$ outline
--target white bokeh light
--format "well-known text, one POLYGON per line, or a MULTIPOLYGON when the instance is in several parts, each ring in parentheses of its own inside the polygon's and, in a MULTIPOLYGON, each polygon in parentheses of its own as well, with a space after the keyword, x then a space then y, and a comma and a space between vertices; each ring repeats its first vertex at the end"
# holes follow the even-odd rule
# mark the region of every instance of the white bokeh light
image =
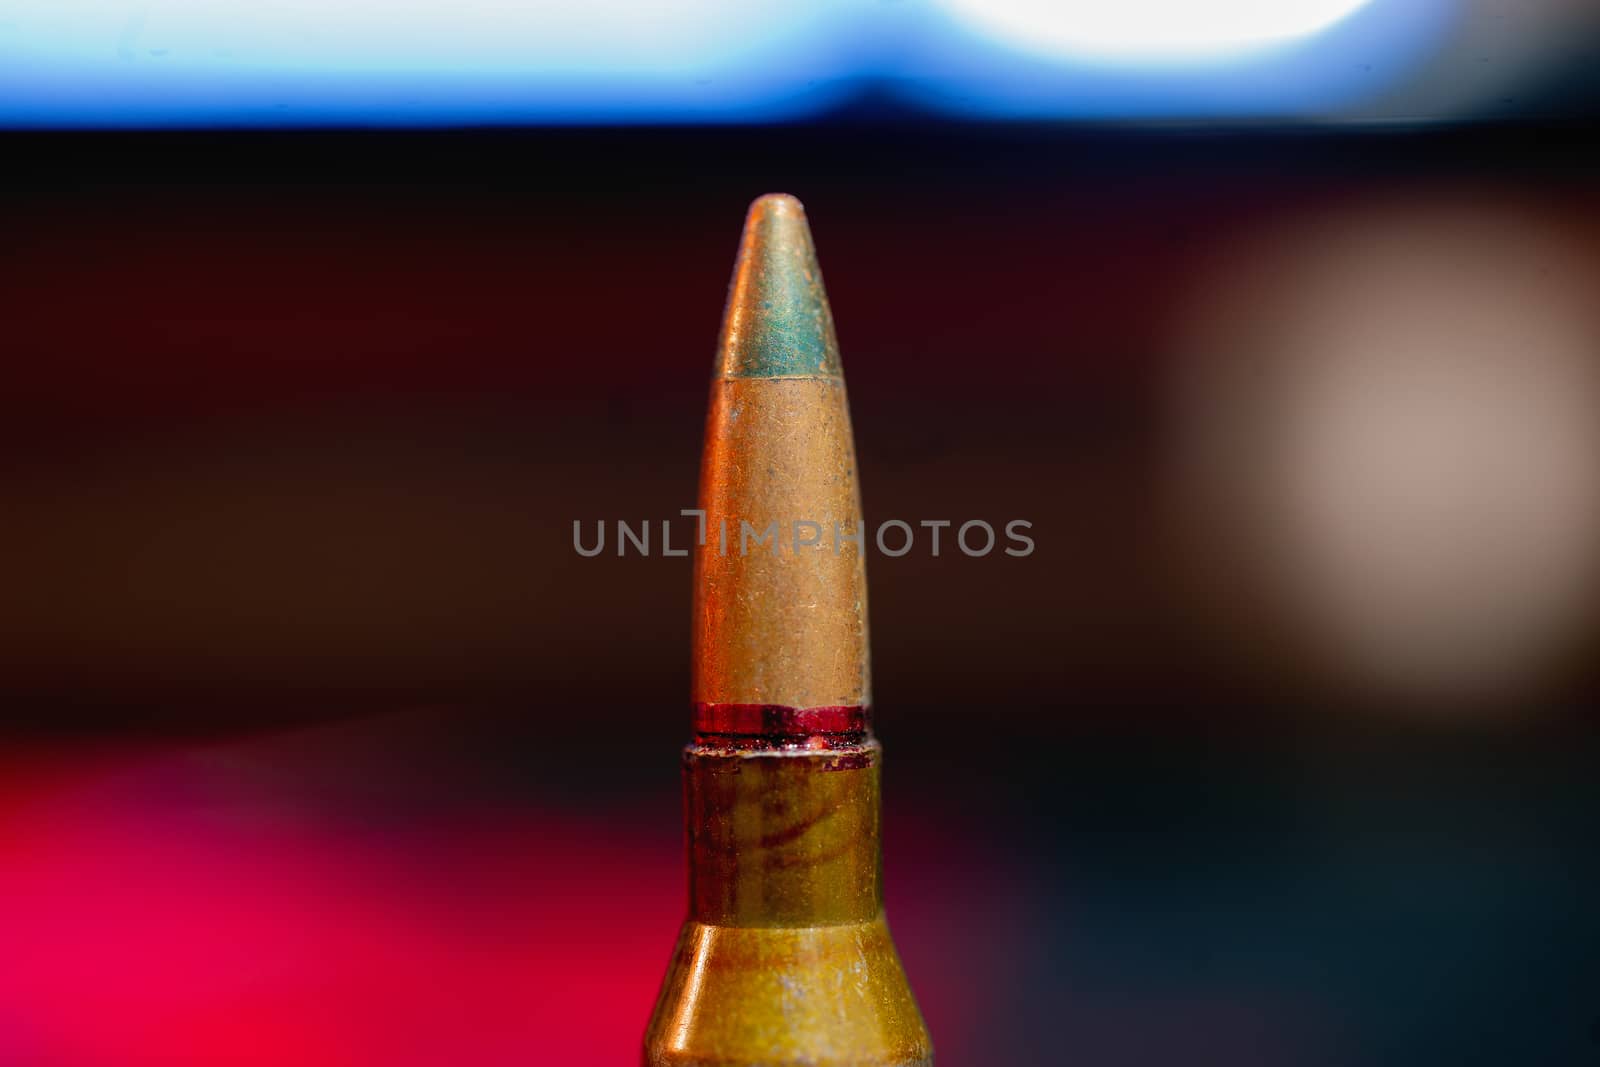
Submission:
POLYGON ((1216 264, 1199 325, 1189 327, 1184 356, 1179 463, 1195 513, 1222 536, 1226 561, 1210 565, 1267 602, 1267 616, 1250 623, 1254 645, 1268 632, 1297 634, 1331 675, 1379 693, 1463 703, 1509 699, 1538 685, 1578 643, 1600 608, 1600 319, 1591 300, 1600 272, 1591 247, 1530 214, 1485 199, 1396 205, 1340 214, 1299 232, 1266 235, 1216 264))
POLYGON ((1202 3, 1188 0, 1027 0, 939 0, 948 11, 973 30, 1018 50, 1078 59, 1114 62, 1219 60, 1307 37, 1330 27, 1368 4, 1371 0, 1217 0, 1202 3))

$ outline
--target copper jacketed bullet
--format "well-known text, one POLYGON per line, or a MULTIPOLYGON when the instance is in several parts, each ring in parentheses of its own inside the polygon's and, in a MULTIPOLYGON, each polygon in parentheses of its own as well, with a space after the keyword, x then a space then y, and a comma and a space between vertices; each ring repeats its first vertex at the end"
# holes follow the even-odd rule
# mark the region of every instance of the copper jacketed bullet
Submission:
POLYGON ((803 208, 790 196, 768 195, 750 207, 732 279, 711 389, 700 489, 703 537, 696 551, 692 678, 693 740, 683 754, 690 907, 645 1037, 645 1067, 907 1066, 932 1064, 932 1046, 885 922, 881 870, 879 792, 881 748, 870 732, 867 610, 863 529, 853 441, 833 322, 803 208))

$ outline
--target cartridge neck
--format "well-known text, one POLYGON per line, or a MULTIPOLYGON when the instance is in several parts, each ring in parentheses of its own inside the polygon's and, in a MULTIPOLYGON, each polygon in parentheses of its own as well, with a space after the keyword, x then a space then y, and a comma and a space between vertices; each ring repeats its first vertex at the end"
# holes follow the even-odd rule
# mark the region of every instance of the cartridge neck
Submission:
POLYGON ((863 723, 859 731, 788 739, 700 734, 684 753, 684 780, 689 869, 689 918, 707 924, 754 927, 801 926, 872 920, 882 911, 879 787, 880 747, 863 723))

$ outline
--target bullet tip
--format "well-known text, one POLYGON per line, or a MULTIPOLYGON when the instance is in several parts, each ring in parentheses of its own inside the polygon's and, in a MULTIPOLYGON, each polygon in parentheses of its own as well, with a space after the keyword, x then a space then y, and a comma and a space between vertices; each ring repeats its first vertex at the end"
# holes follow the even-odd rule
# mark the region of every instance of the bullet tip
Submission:
POLYGON ((804 206, 797 197, 787 193, 774 192, 761 195, 752 201, 748 214, 753 217, 759 213, 772 212, 782 214, 791 214, 804 218, 805 213, 804 206))
POLYGON ((834 325, 804 208, 798 199, 786 193, 768 193, 753 200, 748 211, 730 291, 718 353, 716 377, 729 378, 826 377, 841 377, 834 325))

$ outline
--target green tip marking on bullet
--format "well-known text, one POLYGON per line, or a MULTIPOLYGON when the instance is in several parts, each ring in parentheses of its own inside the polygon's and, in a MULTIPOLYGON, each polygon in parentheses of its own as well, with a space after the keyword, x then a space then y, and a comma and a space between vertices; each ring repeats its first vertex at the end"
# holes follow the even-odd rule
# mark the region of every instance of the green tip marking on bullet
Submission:
POLYGON ((842 378, 835 328, 804 209, 798 200, 786 194, 767 194, 753 202, 748 213, 730 289, 718 352, 716 378, 842 378))

